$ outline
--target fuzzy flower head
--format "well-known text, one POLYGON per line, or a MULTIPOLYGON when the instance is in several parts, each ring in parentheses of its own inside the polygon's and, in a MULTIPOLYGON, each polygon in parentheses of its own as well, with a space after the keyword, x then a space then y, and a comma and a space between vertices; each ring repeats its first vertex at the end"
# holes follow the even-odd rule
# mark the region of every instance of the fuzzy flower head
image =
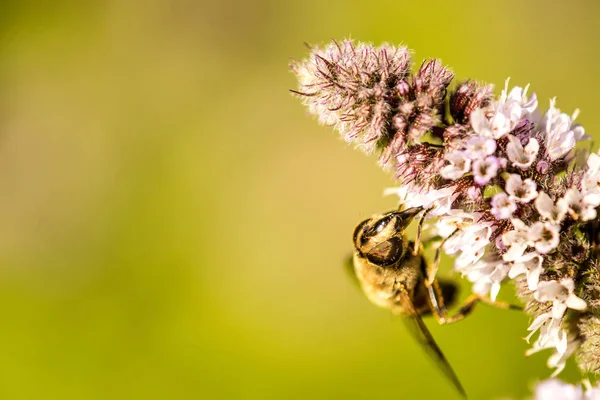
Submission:
MULTIPOLYGON (((354 43, 351 39, 340 42, 334 42, 322 48, 314 47, 306 60, 292 62, 291 68, 298 78, 299 87, 294 93, 301 97, 311 113, 317 116, 322 123, 334 126, 348 142, 352 142, 369 154, 379 147, 383 149, 380 160, 383 165, 394 162, 394 156, 406 146, 420 141, 421 137, 438 124, 444 111, 447 88, 455 75, 438 60, 425 61, 416 72, 411 74, 411 60, 407 47, 396 47, 386 44, 376 47, 368 43, 354 43)), ((458 112, 464 111, 460 106, 458 112)))

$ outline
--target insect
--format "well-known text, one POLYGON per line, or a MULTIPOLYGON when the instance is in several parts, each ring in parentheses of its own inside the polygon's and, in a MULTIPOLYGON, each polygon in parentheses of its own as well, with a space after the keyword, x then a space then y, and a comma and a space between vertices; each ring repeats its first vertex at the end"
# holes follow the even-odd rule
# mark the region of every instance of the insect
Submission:
POLYGON ((466 393, 455 373, 421 318, 422 315, 432 314, 440 324, 452 323, 462 319, 472 311, 477 302, 481 301, 503 308, 514 308, 501 302, 496 302, 475 294, 469 297, 461 308, 452 316, 447 315, 445 306, 453 304, 456 299, 457 286, 449 281, 440 281, 435 278, 441 255, 441 246, 437 249, 433 265, 427 264, 420 241, 424 216, 420 218, 417 234, 415 242, 409 241, 404 232, 412 220, 421 212, 427 213, 421 206, 400 211, 393 211, 374 216, 362 222, 355 228, 353 238, 355 250, 353 256, 353 272, 368 299, 376 305, 390 309, 393 313, 402 315, 412 333, 464 398, 466 393))

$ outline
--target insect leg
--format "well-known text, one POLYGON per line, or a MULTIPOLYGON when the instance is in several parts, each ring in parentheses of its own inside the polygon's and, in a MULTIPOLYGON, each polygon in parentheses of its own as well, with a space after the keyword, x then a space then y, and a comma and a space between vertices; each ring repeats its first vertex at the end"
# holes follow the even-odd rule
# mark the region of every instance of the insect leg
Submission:
POLYGON ((472 295, 468 297, 464 304, 455 314, 450 317, 446 319, 445 323, 447 324, 459 321, 463 319, 471 313, 475 307, 476 304, 480 302, 499 308, 506 309, 511 309, 522 310, 522 307, 517 306, 509 304, 505 302, 499 301, 494 301, 487 297, 476 294, 472 294, 472 295))
POLYGON ((441 292, 437 283, 437 281, 432 281, 434 282, 426 287, 428 298, 428 302, 431 308, 433 315, 439 324, 444 324, 448 323, 448 319, 444 302, 441 292))
POLYGON ((430 281, 428 281, 427 275, 429 271, 429 267, 427 262, 423 256, 421 259, 421 272, 425 278, 423 284, 427 292, 427 302, 429 305, 433 315, 440 324, 445 324, 447 318, 443 295, 435 277, 430 281))
POLYGON ((441 259, 442 251, 444 245, 446 241, 455 235, 458 231, 458 228, 451 234, 442 240, 439 246, 436 250, 433 264, 427 265, 427 270, 425 276, 425 285, 430 287, 435 280, 441 259))
MULTIPOLYGON (((468 297, 458 311, 451 316, 448 317, 442 291, 436 279, 434 277, 430 284, 425 278, 423 284, 427 292, 427 300, 433 315, 439 324, 447 324, 456 322, 462 320, 472 312, 477 303, 481 302, 498 308, 509 309, 522 310, 522 307, 509 304, 505 302, 492 300, 488 297, 477 294, 473 294, 468 297)), ((425 272, 428 268, 425 258, 421 259, 421 271, 425 272)))
POLYGON ((470 295, 456 313, 451 316, 447 316, 445 308, 438 306, 444 302, 436 298, 431 298, 439 295, 439 290, 434 289, 437 285, 436 281, 432 287, 433 290, 429 290, 430 300, 432 306, 432 310, 439 324, 450 324, 461 320, 468 316, 474 309, 477 303, 481 302, 502 309, 509 309, 522 310, 522 307, 510 304, 500 301, 494 301, 487 297, 477 294, 470 295))
POLYGON ((431 208, 426 209, 420 217, 417 229, 416 237, 414 243, 413 251, 412 255, 416 256, 420 253, 421 249, 421 240, 423 228, 424 221, 426 216, 433 208, 433 206, 429 207, 431 208))

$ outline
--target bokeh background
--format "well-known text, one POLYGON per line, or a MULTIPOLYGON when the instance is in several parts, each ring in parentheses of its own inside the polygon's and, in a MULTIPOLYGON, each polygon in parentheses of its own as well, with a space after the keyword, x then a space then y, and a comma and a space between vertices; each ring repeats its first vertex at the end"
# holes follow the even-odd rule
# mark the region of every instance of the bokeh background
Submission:
MULTIPOLYGON (((580 122, 598 139, 600 2, 502 1, 289 1, 116 0, 112 1, 2 1, 0 9, 0 399, 446 399, 459 397, 411 338, 400 321, 369 303, 347 278, 341 264, 351 250, 351 232, 357 221, 396 205, 396 199, 382 197, 382 190, 394 183, 371 159, 348 147, 330 128, 319 126, 288 92, 296 83, 287 66, 289 57, 302 58, 308 53, 302 42, 319 43, 349 37, 366 41, 403 43, 415 50, 415 61, 438 56, 462 78, 469 77, 495 83, 498 92, 509 75, 516 86, 531 83, 543 107, 553 95, 565 112, 581 108, 580 122)), ((535 379, 548 377, 547 352, 524 358, 527 316, 481 306, 469 319, 450 327, 427 323, 473 399, 525 398, 535 379)), ((579 374, 571 363, 561 377, 574 382, 579 374)), ((509 284, 501 292, 502 299, 515 301, 509 284)), ((441 274, 451 276, 451 263, 447 259, 441 274)), ((463 297, 468 295, 469 283, 462 281, 463 297)))

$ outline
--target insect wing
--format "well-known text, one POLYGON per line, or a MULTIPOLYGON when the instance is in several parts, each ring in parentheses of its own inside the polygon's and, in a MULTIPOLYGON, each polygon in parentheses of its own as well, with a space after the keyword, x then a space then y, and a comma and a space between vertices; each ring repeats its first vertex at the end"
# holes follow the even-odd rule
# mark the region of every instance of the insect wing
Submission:
POLYGON ((400 295, 401 302, 406 308, 409 313, 404 319, 406 325, 414 338, 419 342, 436 364, 453 384, 463 397, 467 398, 466 393, 459 380, 452 368, 439 347, 425 324, 415 308, 410 298, 407 293, 403 291, 400 295))

